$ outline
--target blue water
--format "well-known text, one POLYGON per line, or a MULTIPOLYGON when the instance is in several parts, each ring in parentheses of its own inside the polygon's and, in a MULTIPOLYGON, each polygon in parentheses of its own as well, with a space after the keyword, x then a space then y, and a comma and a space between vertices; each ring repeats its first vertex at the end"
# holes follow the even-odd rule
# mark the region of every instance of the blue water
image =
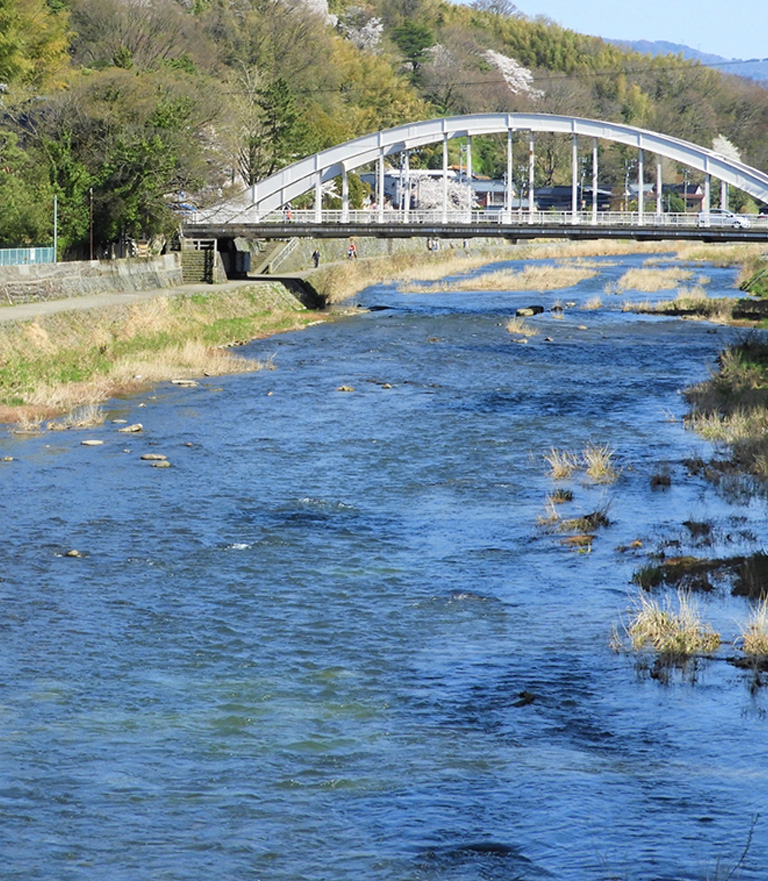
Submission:
MULTIPOLYGON (((108 422, 96 429, 0 438, 4 532, 0 581, 0 876, 4 879, 351 881, 460 881, 552 878, 573 881, 737 878, 768 878, 768 722, 764 689, 750 689, 751 676, 728 663, 732 645, 690 671, 659 682, 635 657, 610 650, 611 633, 636 596, 631 576, 665 540, 692 549, 683 520, 709 520, 717 537, 710 556, 765 547, 764 498, 724 491, 688 472, 682 460, 714 451, 681 425, 683 387, 707 375, 721 346, 738 332, 701 323, 622 313, 614 295, 596 312, 578 308, 641 259, 604 260, 600 276, 565 292, 428 294, 381 285, 358 296, 360 305, 387 307, 249 345, 248 355, 273 358, 276 370, 204 381, 197 389, 167 385, 109 406, 108 422), (618 483, 603 488, 576 475, 566 516, 606 507, 610 521, 587 555, 568 548, 539 522, 554 484, 543 457, 552 447, 579 451, 589 442, 611 445, 622 472, 618 483), (504 328, 515 307, 575 301, 560 321, 549 312, 530 320, 541 333, 520 345, 504 328), (652 493, 649 479, 663 468, 672 476, 669 490, 652 493), (161 471, 139 457, 148 451, 166 454, 173 467, 161 471), (142 435, 118 434, 114 418, 144 423, 142 435), (619 551, 637 538, 642 550, 619 551)), ((749 608, 724 586, 698 599, 703 616, 731 640, 749 608)), ((712 293, 731 288, 733 271, 707 268, 712 293)))

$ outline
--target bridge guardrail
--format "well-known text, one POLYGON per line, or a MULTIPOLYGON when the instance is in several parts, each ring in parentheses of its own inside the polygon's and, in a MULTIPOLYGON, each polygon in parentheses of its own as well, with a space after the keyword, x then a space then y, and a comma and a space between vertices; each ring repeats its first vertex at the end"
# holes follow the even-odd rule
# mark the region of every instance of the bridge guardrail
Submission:
MULTIPOLYGON (((602 211, 594 214, 590 208, 575 213, 571 211, 533 211, 514 209, 510 212, 497 208, 486 210, 456 210, 444 212, 440 209, 425 210, 419 209, 404 210, 387 208, 382 212, 375 209, 325 210, 320 213, 319 219, 314 209, 284 211, 273 211, 262 217, 249 216, 249 209, 227 212, 219 210, 196 212, 185 220, 190 225, 210 223, 225 225, 229 223, 290 224, 320 224, 327 226, 346 224, 359 225, 383 225, 388 227, 399 224, 468 225, 521 225, 620 227, 694 228, 709 226, 714 229, 724 228, 720 222, 713 220, 711 224, 699 223, 699 215, 694 213, 657 213, 653 211, 644 211, 641 216, 637 211, 602 211)), ((768 215, 738 215, 747 222, 750 229, 768 229, 768 215)))
MULTIPOLYGON (((491 225, 506 224, 607 226, 698 227, 698 214, 643 212, 642 216, 637 212, 603 211, 594 215, 590 209, 574 213, 570 211, 521 211, 514 209, 510 212, 497 209, 490 210, 452 211, 412 209, 406 212, 398 209, 387 209, 380 214, 376 209, 342 211, 338 210, 325 210, 321 212, 320 221, 323 225, 343 224, 347 223, 359 225, 384 223, 388 226, 394 223, 425 224, 486 224, 491 225)), ((314 209, 304 210, 294 210, 288 214, 283 211, 274 211, 258 219, 259 223, 278 223, 313 224, 319 222, 314 209)), ((751 227, 768 229, 768 215, 739 215, 748 221, 751 227)), ((241 212, 237 217, 238 222, 248 222, 247 212, 241 212)), ((189 223, 203 222, 203 217, 191 217, 189 223)), ((223 223, 228 222, 219 216, 216 222, 223 223)))

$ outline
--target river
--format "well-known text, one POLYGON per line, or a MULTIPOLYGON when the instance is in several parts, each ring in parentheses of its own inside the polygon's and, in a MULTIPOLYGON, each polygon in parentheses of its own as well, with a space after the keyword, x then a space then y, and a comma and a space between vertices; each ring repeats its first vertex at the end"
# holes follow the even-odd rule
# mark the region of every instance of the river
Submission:
MULTIPOLYGON (((727 660, 734 647, 660 682, 635 656, 611 651, 611 632, 637 596, 631 575, 666 541, 696 551, 684 520, 711 523, 710 556, 756 551, 765 546, 766 501, 760 495, 725 491, 686 469, 685 458, 713 456, 711 446, 683 428, 681 388, 708 375, 719 349, 739 331, 697 322, 621 312, 621 298, 603 293, 643 257, 601 258, 599 275, 566 291, 428 294, 382 285, 364 291, 356 301, 376 309, 248 345, 247 354, 272 358, 276 369, 203 381, 195 388, 168 385, 109 405, 108 421, 93 430, 0 437, 4 534, 0 580, 0 850, 5 881, 245 881, 529 881, 692 881, 732 878, 754 881, 768 877, 768 724, 765 691, 727 660), (586 554, 540 523, 553 482, 543 456, 552 448, 580 451, 590 442, 611 446, 622 476, 605 487, 578 474, 562 484, 573 491, 570 514, 604 510, 610 520, 586 554), (522 345, 504 328, 516 307, 561 299, 578 305, 529 319, 541 332, 522 345), (118 434, 117 418, 144 424, 141 435, 118 434), (669 489, 652 491, 650 478, 662 471, 671 478, 669 489), (165 454, 172 467, 158 470, 142 454, 165 454), (604 299, 599 310, 579 308, 597 293, 604 299)), ((749 608, 722 587, 697 599, 703 616, 730 641, 749 608)), ((711 295, 732 291, 734 271, 706 266, 711 295)))

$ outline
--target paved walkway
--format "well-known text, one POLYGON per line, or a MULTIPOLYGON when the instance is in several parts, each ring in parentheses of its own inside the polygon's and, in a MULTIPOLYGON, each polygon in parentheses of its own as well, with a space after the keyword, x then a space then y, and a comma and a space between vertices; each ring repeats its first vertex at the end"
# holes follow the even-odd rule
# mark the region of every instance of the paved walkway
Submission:
POLYGON ((229 281, 212 285, 206 283, 192 284, 175 287, 123 293, 103 293, 13 305, 0 305, 0 322, 33 320, 38 317, 60 312, 92 309, 124 304, 166 296, 187 295, 198 293, 215 293, 234 288, 250 285, 258 281, 277 280, 274 278, 262 277, 248 280, 229 281))

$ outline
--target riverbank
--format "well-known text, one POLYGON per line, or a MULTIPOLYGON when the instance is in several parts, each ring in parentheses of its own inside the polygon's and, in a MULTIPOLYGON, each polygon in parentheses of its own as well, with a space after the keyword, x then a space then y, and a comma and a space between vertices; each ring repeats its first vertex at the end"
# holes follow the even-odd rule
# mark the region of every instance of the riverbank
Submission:
MULTIPOLYGON (((331 313, 306 309, 284 283, 263 280, 118 294, 101 294, 0 308, 0 421, 31 427, 82 406, 95 406, 113 396, 130 393, 157 382, 260 369, 265 365, 236 356, 232 348, 253 339, 300 328, 319 320, 329 320, 331 313)), ((503 243, 428 251, 422 249, 331 263, 295 274, 307 278, 324 303, 342 303, 367 286, 387 281, 437 280, 501 260, 578 260, 596 256, 665 252, 666 258, 691 262, 714 261, 722 265, 745 265, 752 274, 759 250, 736 246, 723 248, 690 244, 669 244, 604 241, 575 243, 542 241, 517 245, 503 243)))
POLYGON ((157 382, 262 369, 265 364, 238 356, 233 348, 252 339, 301 328, 324 318, 324 314, 305 308, 281 283, 266 282, 240 282, 203 290, 196 286, 189 292, 180 291, 128 298, 104 295, 98 307, 79 298, 40 308, 34 318, 0 323, 0 421, 34 427, 51 418, 85 406, 92 407, 114 396, 131 393, 157 382))

